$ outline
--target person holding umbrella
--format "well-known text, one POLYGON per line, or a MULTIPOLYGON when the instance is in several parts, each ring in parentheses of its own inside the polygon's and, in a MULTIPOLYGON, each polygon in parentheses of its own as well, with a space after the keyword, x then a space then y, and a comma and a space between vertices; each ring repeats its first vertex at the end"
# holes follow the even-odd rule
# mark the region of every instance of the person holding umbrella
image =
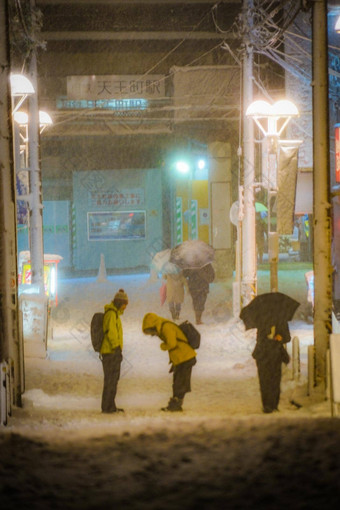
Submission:
POLYGON ((252 355, 256 362, 259 380, 262 404, 264 413, 271 413, 278 410, 280 398, 280 390, 282 367, 282 363, 289 364, 289 356, 284 345, 290 341, 291 337, 288 324, 288 321, 292 319, 295 312, 299 305, 298 302, 286 295, 278 292, 261 294, 256 297, 246 306, 241 310, 240 317, 244 322, 246 329, 257 328, 256 344, 252 355))
POLYGON ((203 324, 202 320, 201 320, 207 298, 209 291, 209 284, 212 283, 215 277, 215 273, 212 264, 208 264, 198 269, 187 269, 183 270, 183 275, 187 278, 189 291, 191 296, 197 325, 203 324))
POLYGON ((183 270, 183 274, 187 279, 189 292, 191 296, 196 319, 196 324, 202 324, 201 318, 205 307, 205 303, 209 292, 209 284, 213 282, 215 274, 212 264, 214 257, 214 249, 209 245, 203 241, 199 240, 187 240, 182 243, 171 250, 170 258, 170 262, 177 265, 183 270))

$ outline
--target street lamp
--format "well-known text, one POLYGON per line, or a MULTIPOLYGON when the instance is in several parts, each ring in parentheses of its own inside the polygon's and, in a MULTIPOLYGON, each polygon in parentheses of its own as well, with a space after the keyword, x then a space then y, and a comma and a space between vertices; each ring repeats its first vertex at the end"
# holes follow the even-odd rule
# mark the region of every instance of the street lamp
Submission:
POLYGON ((335 31, 338 33, 340 33, 340 15, 337 19, 335 26, 335 31))
POLYGON ((181 161, 183 160, 176 162, 176 170, 182 174, 189 174, 190 172, 190 165, 185 161, 181 161))
MULTIPOLYGON (((53 124, 52 118, 50 116, 47 112, 40 110, 39 111, 39 117, 40 135, 46 127, 53 124)), ((26 112, 20 111, 15 111, 13 117, 15 121, 16 122, 21 126, 27 126, 28 124, 28 115, 26 112)))
POLYGON ((262 181, 267 180, 261 183, 267 188, 268 202, 268 257, 270 265, 270 286, 272 292, 278 291, 278 279, 277 275, 278 257, 279 250, 278 239, 276 211, 277 183, 277 173, 278 149, 281 135, 291 118, 299 116, 299 113, 295 105, 289 100, 280 100, 272 104, 262 100, 258 100, 251 103, 246 110, 246 116, 253 118, 256 124, 264 136, 262 147, 262 181))
POLYGON ((52 118, 50 116, 47 112, 40 110, 39 111, 39 119, 40 131, 40 135, 44 130, 45 128, 53 124, 52 118))
MULTIPOLYGON (((29 120, 26 112, 18 110, 13 113, 14 125, 14 141, 15 163, 16 172, 23 170, 29 170, 28 165, 29 144, 28 129, 29 120), (24 161, 24 166, 21 165, 22 158, 24 161)), ((39 113, 39 119, 40 135, 44 130, 45 128, 53 124, 52 118, 50 116, 47 112, 40 110, 39 113)))
POLYGON ((19 108, 27 97, 35 93, 34 87, 28 78, 21 74, 11 74, 10 76, 11 94, 12 98, 18 97, 20 98, 16 105, 14 105, 14 100, 12 106, 12 113, 14 114, 19 108))

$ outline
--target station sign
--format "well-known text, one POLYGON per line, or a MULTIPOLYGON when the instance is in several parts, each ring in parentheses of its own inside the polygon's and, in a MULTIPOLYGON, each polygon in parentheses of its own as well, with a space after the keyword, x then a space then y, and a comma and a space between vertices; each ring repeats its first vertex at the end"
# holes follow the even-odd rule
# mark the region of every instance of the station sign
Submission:
POLYGON ((162 75, 93 75, 89 76, 67 76, 67 100, 90 100, 94 101, 98 100, 123 99, 129 98, 130 99, 142 98, 151 100, 154 99, 163 99, 165 96, 165 77, 162 75))

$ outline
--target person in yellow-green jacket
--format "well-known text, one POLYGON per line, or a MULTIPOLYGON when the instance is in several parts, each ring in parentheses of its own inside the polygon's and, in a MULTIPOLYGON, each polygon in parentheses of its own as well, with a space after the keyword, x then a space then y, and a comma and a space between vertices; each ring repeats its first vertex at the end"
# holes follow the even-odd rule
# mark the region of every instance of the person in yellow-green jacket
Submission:
POLYGON ((161 341, 160 348, 165 351, 168 351, 169 357, 169 362, 171 366, 170 372, 173 372, 173 394, 168 403, 167 407, 162 408, 163 411, 172 411, 170 412, 182 411, 183 400, 186 393, 191 391, 191 376, 192 368, 196 363, 196 351, 190 346, 186 337, 179 327, 174 323, 153 313, 148 313, 144 316, 142 329, 145 334, 159 337, 161 341))
POLYGON ((102 396, 101 408, 103 413, 108 413, 123 412, 124 410, 116 407, 115 400, 120 373, 121 363, 123 358, 122 354, 123 344, 123 331, 120 317, 123 313, 128 303, 128 297, 123 288, 118 290, 110 304, 105 305, 104 310, 105 311, 103 325, 104 336, 100 352, 100 357, 102 362, 104 375, 104 382, 102 396))

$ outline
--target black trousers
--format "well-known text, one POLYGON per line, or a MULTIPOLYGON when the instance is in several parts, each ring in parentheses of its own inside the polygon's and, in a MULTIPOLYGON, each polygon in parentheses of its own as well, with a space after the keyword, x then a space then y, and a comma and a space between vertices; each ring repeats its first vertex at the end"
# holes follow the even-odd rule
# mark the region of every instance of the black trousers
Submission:
POLYGON ((205 292, 195 291, 197 292, 191 292, 191 294, 193 306, 195 312, 201 312, 203 313, 205 306, 205 305, 207 298, 207 293, 205 292))
POLYGON ((113 353, 103 354, 101 355, 104 375, 104 383, 103 387, 101 407, 102 411, 107 413, 116 411, 115 396, 116 398, 117 387, 118 381, 120 377, 120 371, 122 359, 123 359, 121 349, 117 347, 113 353))
POLYGON ((173 397, 176 397, 183 400, 185 393, 192 391, 191 390, 191 376, 192 368, 196 363, 196 357, 175 366, 173 366, 173 397))
POLYGON ((280 358, 275 360, 268 358, 256 360, 258 372, 261 396, 263 408, 264 412, 271 412, 278 408, 280 397, 280 390, 281 376, 282 362, 280 358))

